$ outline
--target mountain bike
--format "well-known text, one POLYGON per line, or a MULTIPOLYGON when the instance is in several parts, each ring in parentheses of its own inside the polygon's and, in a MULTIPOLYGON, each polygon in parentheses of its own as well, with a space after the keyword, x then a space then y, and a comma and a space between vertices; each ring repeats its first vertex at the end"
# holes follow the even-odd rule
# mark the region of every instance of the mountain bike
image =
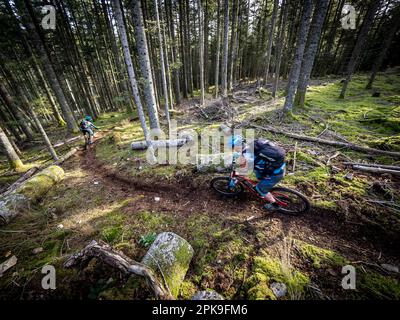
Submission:
MULTIPOLYGON (((267 199, 262 198, 255 188, 258 183, 258 181, 250 179, 246 176, 240 175, 236 172, 236 161, 233 161, 230 174, 229 176, 221 176, 215 177, 210 181, 211 186, 217 193, 226 197, 236 197, 241 194, 246 190, 251 194, 263 205, 268 203, 267 199)), ((286 187, 274 187, 270 191, 279 207, 274 211, 294 216, 298 215, 308 213, 310 209, 310 202, 304 195, 297 191, 286 187)))

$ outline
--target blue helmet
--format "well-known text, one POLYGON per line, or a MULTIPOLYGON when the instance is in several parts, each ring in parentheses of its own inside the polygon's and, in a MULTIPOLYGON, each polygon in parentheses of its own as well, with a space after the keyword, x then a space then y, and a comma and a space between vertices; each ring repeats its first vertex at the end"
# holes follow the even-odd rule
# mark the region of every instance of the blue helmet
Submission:
POLYGON ((244 141, 243 137, 239 135, 235 135, 235 136, 230 137, 228 141, 228 143, 232 148, 236 146, 243 146, 241 145, 245 142, 244 141))
POLYGON ((87 121, 93 122, 91 121, 93 121, 91 116, 87 115, 85 117, 86 122, 87 121))

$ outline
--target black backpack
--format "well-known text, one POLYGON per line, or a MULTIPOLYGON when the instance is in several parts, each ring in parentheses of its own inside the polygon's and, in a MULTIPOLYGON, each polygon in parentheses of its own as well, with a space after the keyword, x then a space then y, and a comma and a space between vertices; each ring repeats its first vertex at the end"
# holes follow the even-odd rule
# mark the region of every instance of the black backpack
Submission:
POLYGON ((81 130, 84 130, 88 129, 89 126, 87 121, 85 120, 83 120, 80 122, 80 126, 81 130))
POLYGON ((286 153, 284 149, 272 142, 261 138, 259 138, 254 141, 254 164, 255 170, 260 171, 266 175, 270 175, 280 173, 279 170, 283 165, 285 161, 285 157, 286 153))

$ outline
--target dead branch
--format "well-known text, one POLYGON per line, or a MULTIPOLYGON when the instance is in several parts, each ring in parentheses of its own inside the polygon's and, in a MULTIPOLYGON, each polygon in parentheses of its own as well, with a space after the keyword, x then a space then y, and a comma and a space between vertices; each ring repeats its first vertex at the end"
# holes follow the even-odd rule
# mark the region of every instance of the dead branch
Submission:
POLYGON ((345 162, 342 164, 350 166, 357 166, 372 167, 376 167, 385 169, 389 169, 396 170, 400 171, 400 166, 387 165, 377 164, 368 164, 364 163, 350 162, 345 162))
POLYGON ((152 270, 144 264, 134 261, 119 251, 114 249, 106 243, 101 241, 98 244, 94 239, 81 251, 70 256, 64 263, 64 268, 82 268, 88 265, 88 264, 93 258, 97 258, 104 263, 112 267, 117 269, 125 275, 135 274, 144 277, 149 287, 153 292, 157 299, 172 300, 173 298, 168 292, 157 278, 152 270))
POLYGON ((23 182, 32 176, 37 172, 39 171, 39 167, 33 167, 26 172, 16 181, 6 189, 6 191, 1 195, 4 196, 10 193, 20 186, 23 182))
POLYGON ((396 170, 385 169, 378 167, 370 167, 358 165, 354 165, 353 168, 354 169, 367 172, 382 174, 386 173, 400 176, 400 171, 396 170))
POLYGON ((313 142, 334 146, 344 147, 349 149, 366 153, 371 153, 382 154, 394 157, 400 158, 400 152, 386 151, 367 147, 363 147, 355 144, 349 143, 339 142, 322 139, 303 135, 292 133, 286 132, 282 130, 277 129, 270 126, 264 127, 252 124, 250 126, 255 128, 274 133, 281 134, 296 139, 313 142))

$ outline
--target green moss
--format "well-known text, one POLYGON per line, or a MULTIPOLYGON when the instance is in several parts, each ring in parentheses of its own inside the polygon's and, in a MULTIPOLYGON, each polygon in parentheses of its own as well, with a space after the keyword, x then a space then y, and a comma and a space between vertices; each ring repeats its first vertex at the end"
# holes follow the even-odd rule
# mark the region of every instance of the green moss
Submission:
POLYGON ((64 172, 62 168, 58 166, 51 166, 29 179, 18 189, 18 193, 22 194, 26 196, 30 199, 34 201, 36 200, 49 190, 51 189, 54 184, 58 182, 64 178, 64 172))
POLYGON ((247 294, 252 297, 259 298, 265 294, 264 298, 271 298, 268 284, 272 282, 280 282, 285 283, 288 289, 288 292, 291 297, 297 297, 303 293, 305 287, 309 282, 309 278, 304 274, 287 266, 283 266, 281 262, 265 254, 264 256, 258 256, 254 258, 253 265, 253 275, 246 280, 247 294))
POLYGON ((144 278, 136 276, 131 276, 126 283, 122 286, 115 286, 111 281, 108 283, 103 281, 100 285, 98 290, 93 290, 96 294, 92 297, 104 300, 131 300, 137 295, 142 293, 143 290, 145 290, 146 286, 144 278))
POLYGON ((342 266, 346 264, 347 260, 343 257, 335 252, 334 251, 318 247, 304 242, 299 240, 295 240, 295 244, 299 251, 302 256, 307 259, 311 261, 313 267, 318 268, 325 266, 342 266))
POLYGON ((361 274, 359 282, 360 283, 357 289, 367 293, 370 298, 379 299, 387 299, 400 300, 400 285, 398 281, 392 278, 388 277, 372 272, 363 273, 359 270, 358 274, 362 273, 361 274))
POLYGON ((197 287, 190 281, 183 281, 180 288, 180 296, 182 299, 189 300, 197 291, 197 287))
POLYGON ((120 226, 113 226, 111 227, 106 227, 106 228, 102 230, 101 234, 104 240, 109 243, 112 244, 116 242, 120 241, 123 231, 122 227, 120 226))

